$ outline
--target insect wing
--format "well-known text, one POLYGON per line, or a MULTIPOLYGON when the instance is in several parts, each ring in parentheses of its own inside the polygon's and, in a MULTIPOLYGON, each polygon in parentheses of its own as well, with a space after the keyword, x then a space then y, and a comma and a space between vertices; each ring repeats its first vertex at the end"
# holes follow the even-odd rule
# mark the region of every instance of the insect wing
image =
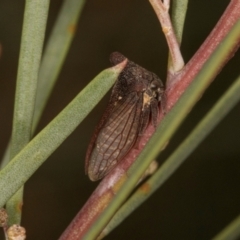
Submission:
POLYGON ((142 101, 142 94, 138 95, 136 92, 132 92, 125 97, 114 103, 113 102, 114 106, 101 130, 100 130, 95 142, 95 146, 92 151, 87 164, 87 171, 89 176, 91 180, 95 181, 103 177, 125 156, 135 143, 138 136, 139 128, 139 124, 141 115, 142 101))

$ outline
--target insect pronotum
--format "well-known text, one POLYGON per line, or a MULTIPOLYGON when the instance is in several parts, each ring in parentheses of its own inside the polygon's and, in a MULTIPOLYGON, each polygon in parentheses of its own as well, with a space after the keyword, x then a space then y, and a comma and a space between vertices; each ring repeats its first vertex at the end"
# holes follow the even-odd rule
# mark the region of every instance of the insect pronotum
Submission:
MULTIPOLYGON (((96 128, 88 148, 86 156, 86 166, 85 170, 91 180, 94 181, 101 179, 113 169, 136 144, 137 140, 144 133, 149 123, 156 127, 159 110, 159 104, 161 101, 161 109, 164 111, 166 100, 164 89, 164 85, 157 75, 141 67, 133 62, 128 60, 126 66, 119 76, 112 90, 112 91, 109 103, 97 127, 96 128)), ((115 52, 110 55, 110 61, 115 66, 127 58, 118 52, 115 52)))

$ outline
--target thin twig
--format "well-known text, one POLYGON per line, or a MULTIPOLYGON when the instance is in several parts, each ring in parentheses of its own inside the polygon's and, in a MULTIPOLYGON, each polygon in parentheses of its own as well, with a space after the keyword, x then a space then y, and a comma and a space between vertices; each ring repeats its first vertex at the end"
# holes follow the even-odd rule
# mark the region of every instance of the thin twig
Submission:
POLYGON ((149 0, 161 24, 162 30, 166 38, 168 45, 171 57, 171 64, 169 65, 168 74, 168 81, 177 73, 182 69, 184 65, 184 61, 181 53, 180 50, 179 44, 175 35, 174 31, 169 14, 170 1, 154 0, 149 0))

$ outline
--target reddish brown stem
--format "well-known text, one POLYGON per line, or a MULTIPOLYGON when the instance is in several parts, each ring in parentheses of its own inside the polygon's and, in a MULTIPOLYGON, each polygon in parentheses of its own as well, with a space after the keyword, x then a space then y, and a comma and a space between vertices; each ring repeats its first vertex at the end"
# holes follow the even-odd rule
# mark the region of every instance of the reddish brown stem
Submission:
MULTIPOLYGON (((143 137, 141 138, 138 149, 132 149, 129 153, 112 172, 105 177, 90 197, 88 201, 76 216, 65 231, 60 238, 60 240, 72 240, 81 239, 89 228, 102 212, 116 194, 123 183, 123 182, 127 180, 127 171, 148 141, 151 136, 154 132, 154 128, 150 125, 147 129, 143 137)), ((240 0, 232 0, 219 21, 216 26, 197 52, 181 72, 167 88, 167 95, 168 99, 167 106, 167 112, 172 108, 200 70, 206 61, 228 33, 232 27, 240 18, 240 0)), ((223 59, 222 66, 223 67, 237 49, 239 42, 236 42, 235 48, 229 53, 229 57, 227 59, 223 59)), ((164 116, 163 115, 161 114, 159 118, 159 124, 164 116)))

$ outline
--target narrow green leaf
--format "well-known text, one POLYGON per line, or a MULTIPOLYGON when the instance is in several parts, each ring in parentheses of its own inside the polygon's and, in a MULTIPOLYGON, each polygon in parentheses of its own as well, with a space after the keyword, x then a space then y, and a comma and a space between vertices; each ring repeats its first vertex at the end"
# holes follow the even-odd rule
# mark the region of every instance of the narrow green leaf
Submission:
POLYGON ((239 216, 235 219, 225 228, 216 236, 211 240, 235 240, 239 239, 240 233, 240 216, 239 216))
MULTIPOLYGON (((56 82, 64 61, 66 57, 72 41, 74 36, 74 31, 77 25, 78 19, 84 6, 85 0, 65 0, 60 11, 52 32, 48 41, 45 49, 43 55, 42 60, 39 71, 37 92, 36 95, 35 105, 33 118, 32 131, 33 133, 36 128, 51 92, 56 82)), ((6 149, 2 160, 0 165, 0 169, 6 165, 10 159, 9 155, 10 149, 10 145, 9 143, 6 149)))
POLYGON ((33 133, 36 128, 46 104, 60 72, 65 59, 68 52, 74 36, 77 25, 78 20, 86 0, 65 0, 59 14, 47 44, 44 52, 42 61, 39 72, 38 88, 37 91, 35 108, 33 122, 33 133))
MULTIPOLYGON (((13 127, 11 141, 10 159, 14 157, 29 141, 31 137, 32 122, 34 109, 38 75, 44 39, 49 5, 49 0, 34 0, 36 1, 27 0, 24 13, 24 18, 21 43, 17 81, 15 100, 14 108, 13 127)), ((9 225, 16 224, 20 224, 21 218, 21 211, 23 188, 22 188, 8 201, 7 206, 9 225)))
POLYGON ((108 91, 115 81, 125 65, 125 61, 114 67, 107 69, 102 72, 81 91, 56 118, 52 121, 18 154, 11 160, 9 164, 0 171, 0 187, 1 191, 0 200, 0 206, 3 206, 8 199, 20 188, 39 167, 51 154, 73 131, 79 124, 83 120, 106 93, 108 91))
POLYGON ((187 9, 188 4, 188 0, 173 0, 172 5, 172 18, 171 18, 175 33, 178 43, 180 44, 182 40, 182 36, 184 25, 187 9))

